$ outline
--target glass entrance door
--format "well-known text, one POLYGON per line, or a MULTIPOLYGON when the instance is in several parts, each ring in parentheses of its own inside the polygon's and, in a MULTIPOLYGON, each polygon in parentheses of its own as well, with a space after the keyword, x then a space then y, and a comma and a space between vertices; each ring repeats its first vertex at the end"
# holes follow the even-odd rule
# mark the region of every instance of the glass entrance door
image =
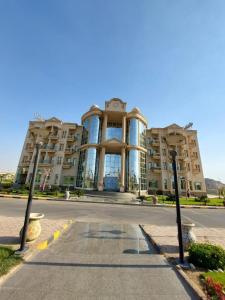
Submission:
POLYGON ((104 179, 104 189, 110 191, 119 191, 119 187, 121 170, 121 155, 119 154, 106 154, 105 157, 104 179))

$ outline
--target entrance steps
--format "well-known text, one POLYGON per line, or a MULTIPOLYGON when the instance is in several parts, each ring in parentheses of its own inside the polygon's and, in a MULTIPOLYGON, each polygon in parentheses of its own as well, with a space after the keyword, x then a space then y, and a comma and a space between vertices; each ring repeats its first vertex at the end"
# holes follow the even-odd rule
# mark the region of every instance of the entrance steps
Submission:
POLYGON ((85 191, 85 195, 92 198, 103 198, 107 200, 118 201, 127 202, 136 201, 136 195, 131 193, 126 192, 124 193, 119 192, 105 191, 85 191))

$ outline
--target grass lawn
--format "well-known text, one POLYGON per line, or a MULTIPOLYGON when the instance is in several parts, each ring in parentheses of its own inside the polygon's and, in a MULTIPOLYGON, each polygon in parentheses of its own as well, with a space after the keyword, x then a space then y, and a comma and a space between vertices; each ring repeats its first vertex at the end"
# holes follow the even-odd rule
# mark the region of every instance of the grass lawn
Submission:
MULTIPOLYGON (((195 198, 187 198, 186 200, 186 197, 180 197, 180 204, 183 205, 203 205, 204 207, 205 203, 204 202, 196 201, 195 198)), ((213 199, 209 199, 206 205, 211 206, 224 206, 223 203, 224 200, 221 198, 222 199, 216 198, 211 198, 213 199)), ((162 195, 158 196, 159 203, 171 204, 175 204, 175 201, 168 201, 166 200, 166 196, 160 196, 162 195)), ((148 201, 152 201, 151 197, 148 197, 147 199, 148 201)))
POLYGON ((22 258, 18 257, 15 256, 13 250, 9 248, 3 247, 0 246, 0 276, 4 275, 9 272, 10 269, 15 266, 22 262, 22 258))
POLYGON ((213 281, 218 282, 216 283, 221 283, 225 289, 225 273, 219 272, 207 272, 205 273, 204 273, 200 276, 205 279, 209 277, 213 279, 213 281))

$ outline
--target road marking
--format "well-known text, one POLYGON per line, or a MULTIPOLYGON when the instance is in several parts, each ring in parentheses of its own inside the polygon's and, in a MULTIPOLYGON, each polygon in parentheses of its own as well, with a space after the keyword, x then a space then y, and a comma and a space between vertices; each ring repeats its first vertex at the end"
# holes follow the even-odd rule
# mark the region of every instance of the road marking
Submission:
POLYGON ((59 238, 60 234, 61 234, 59 230, 58 230, 54 232, 54 240, 57 240, 59 238))
POLYGON ((45 250, 48 246, 48 241, 46 241, 48 240, 44 241, 38 244, 37 247, 38 250, 45 250))

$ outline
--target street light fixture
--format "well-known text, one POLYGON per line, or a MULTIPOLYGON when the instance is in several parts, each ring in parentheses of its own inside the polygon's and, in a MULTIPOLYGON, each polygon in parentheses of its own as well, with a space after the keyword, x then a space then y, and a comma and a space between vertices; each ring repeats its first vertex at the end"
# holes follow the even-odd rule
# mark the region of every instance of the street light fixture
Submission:
MULTIPOLYGON (((178 234, 179 252, 179 259, 181 264, 184 264, 184 255, 183 244, 182 235, 181 216, 180 209, 179 192, 178 187, 177 170, 177 166, 176 161, 177 151, 173 149, 170 153, 170 154, 172 158, 172 164, 174 180, 175 189, 176 209, 176 218, 178 234)), ((175 133, 177 132, 173 132, 166 137, 166 141, 168 146, 172 146, 174 147, 179 145, 184 141, 184 137, 180 134, 175 133)))
POLYGON ((27 248, 25 247, 27 231, 29 222, 30 214, 32 203, 33 193, 35 185, 35 181, 37 170, 39 155, 41 147, 43 144, 42 140, 48 135, 48 131, 46 129, 42 128, 34 128, 32 131, 33 137, 37 136, 37 138, 35 146, 36 151, 34 161, 33 171, 32 174, 30 186, 29 193, 26 210, 25 214, 24 225, 22 229, 21 240, 20 247, 16 252, 17 255, 23 255, 27 248))

